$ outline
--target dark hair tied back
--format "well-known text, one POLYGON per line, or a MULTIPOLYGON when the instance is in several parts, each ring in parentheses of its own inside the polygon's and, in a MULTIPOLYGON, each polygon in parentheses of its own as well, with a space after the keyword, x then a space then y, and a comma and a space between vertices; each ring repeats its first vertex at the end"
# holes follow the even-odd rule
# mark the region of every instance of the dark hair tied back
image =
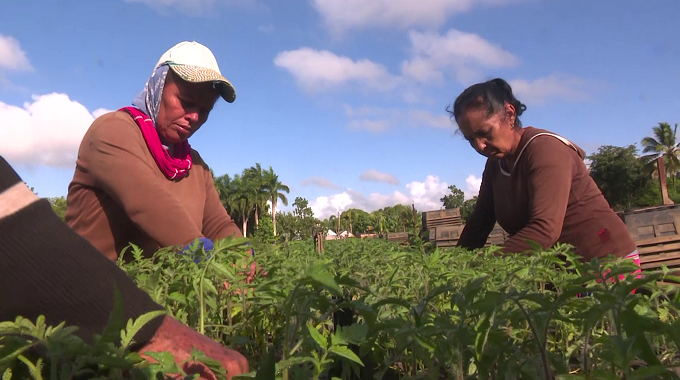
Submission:
POLYGON ((505 103, 512 104, 516 111, 515 126, 521 127, 521 122, 518 117, 523 114, 527 107, 514 96, 511 86, 504 80, 500 78, 496 78, 485 82, 476 84, 469 87, 460 94, 453 104, 453 110, 447 107, 447 111, 455 118, 456 122, 463 112, 470 110, 486 109, 487 118, 505 109, 505 103))

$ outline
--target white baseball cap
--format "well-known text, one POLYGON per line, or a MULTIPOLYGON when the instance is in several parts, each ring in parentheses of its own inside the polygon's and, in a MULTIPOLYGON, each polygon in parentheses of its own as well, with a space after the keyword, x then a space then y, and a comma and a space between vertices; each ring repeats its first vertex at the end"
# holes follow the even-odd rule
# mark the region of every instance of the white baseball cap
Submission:
POLYGON ((236 95, 235 89, 228 79, 222 76, 215 57, 209 48, 195 41, 190 42, 184 41, 177 44, 164 53, 153 70, 164 64, 168 64, 173 71, 175 73, 185 81, 196 83, 211 82, 215 83, 215 88, 217 89, 224 100, 230 103, 234 102, 236 95))

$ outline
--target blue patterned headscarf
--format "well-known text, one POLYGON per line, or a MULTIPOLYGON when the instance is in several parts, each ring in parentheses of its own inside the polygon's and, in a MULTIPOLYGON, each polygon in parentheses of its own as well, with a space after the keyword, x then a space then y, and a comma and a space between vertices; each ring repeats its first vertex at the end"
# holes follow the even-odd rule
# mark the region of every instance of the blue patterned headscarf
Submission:
POLYGON ((151 76, 147 81, 143 89, 136 97, 131 104, 150 117, 155 128, 163 90, 169 67, 166 63, 155 69, 151 76))

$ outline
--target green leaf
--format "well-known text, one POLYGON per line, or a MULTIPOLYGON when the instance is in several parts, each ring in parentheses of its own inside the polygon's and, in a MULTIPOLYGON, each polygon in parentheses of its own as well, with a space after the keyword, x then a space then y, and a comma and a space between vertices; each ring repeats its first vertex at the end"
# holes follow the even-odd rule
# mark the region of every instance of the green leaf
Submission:
POLYGON ((413 339, 422 347, 426 349, 431 352, 435 352, 435 347, 433 343, 430 340, 423 337, 419 334, 416 333, 412 335, 413 339))
POLYGON ((217 294, 217 290, 212 281, 206 278, 203 278, 202 283, 203 281, 204 291, 207 289, 210 293, 215 294, 217 294))
POLYGON ((270 347, 266 355, 262 359, 255 378, 257 380, 268 380, 275 379, 276 369, 275 350, 270 347))
POLYGON ((179 369, 176 364, 174 356, 168 352, 144 352, 145 355, 147 355, 157 361, 159 363, 152 363, 151 367, 158 371, 165 373, 178 373, 179 369))
POLYGON ((117 341, 120 337, 121 330, 125 328, 125 321, 123 317, 123 303, 122 296, 118 288, 117 284, 114 284, 114 302, 112 311, 109 322, 102 332, 100 344, 111 343, 117 343, 117 341))
POLYGON ((360 344, 365 338, 368 332, 368 326, 364 324, 358 324, 356 323, 349 326, 344 327, 338 326, 336 331, 331 337, 331 345, 337 345, 360 344))
MULTIPOLYGON (((664 374, 671 374, 667 369, 662 366, 654 366, 650 367, 646 367, 638 369, 633 371, 631 375, 626 378, 632 380, 640 379, 657 378, 664 374)), ((677 374, 675 377, 677 378, 677 374)))
POLYGON ((167 314, 166 310, 159 310, 146 313, 141 316, 134 321, 131 318, 128 322, 125 330, 121 331, 121 346, 126 349, 127 349, 132 342, 134 337, 145 325, 151 321, 156 318, 167 314))
POLYGON ((314 363, 315 359, 311 357, 294 357, 284 360, 281 361, 276 364, 277 368, 279 371, 296 366, 301 364, 310 363, 314 363))
POLYGON ((218 380, 227 380, 226 369, 222 367, 221 363, 214 359, 208 356, 202 351, 198 350, 194 347, 191 352, 189 361, 198 362, 202 363, 210 369, 218 380))
POLYGON ((177 302, 183 305, 186 305, 187 303, 187 299, 185 295, 181 293, 177 292, 174 292, 168 295, 168 300, 177 302))
POLYGON ((324 266, 320 264, 316 264, 310 268, 307 272, 307 276, 312 282, 323 286, 329 289, 333 293, 337 296, 341 295, 341 291, 339 285, 335 280, 333 276, 324 266))
POLYGON ((42 358, 38 358, 38 359, 35 364, 22 355, 18 355, 18 359, 22 362, 28 367, 29 371, 29 372, 34 380, 42 380, 41 368, 42 358))
POLYGON ((662 365, 651 346, 645 334, 645 328, 641 329, 640 326, 644 326, 647 321, 646 319, 638 314, 630 307, 621 313, 620 317, 623 322, 624 329, 629 336, 635 337, 633 346, 640 351, 640 356, 648 365, 657 366, 662 366, 662 365))
POLYGON ((225 277, 227 281, 233 282, 234 278, 234 273, 227 268, 226 266, 222 264, 217 262, 213 262, 211 265, 219 274, 225 277))
POLYGON ((360 359, 353 351, 348 348, 344 346, 333 346, 327 351, 329 352, 342 357, 349 360, 362 366, 364 365, 360 359))
POLYGON ((4 372, 2 378, 2 380, 11 380, 12 376, 12 372, 11 368, 7 368, 4 372))
POLYGON ((308 323, 307 327, 311 337, 312 337, 320 347, 321 349, 326 350, 327 346, 327 341, 323 336, 315 327, 308 323))
POLYGON ((386 298, 379 301, 374 304, 373 306, 376 310, 383 306, 388 305, 396 305, 401 306, 407 309, 407 310, 411 308, 411 304, 407 301, 403 299, 394 297, 389 297, 391 298, 386 298))

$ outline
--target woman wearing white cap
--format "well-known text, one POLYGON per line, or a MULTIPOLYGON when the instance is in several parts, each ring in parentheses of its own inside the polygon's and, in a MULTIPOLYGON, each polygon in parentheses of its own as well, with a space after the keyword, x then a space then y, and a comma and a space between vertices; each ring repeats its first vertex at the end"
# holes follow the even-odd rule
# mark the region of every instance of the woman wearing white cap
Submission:
MULTIPOLYGON (((198 237, 206 250, 212 249, 213 241, 230 236, 241 237, 242 233, 222 205, 209 168, 188 142, 189 138, 201 128, 219 97, 231 103, 235 100, 235 90, 229 81, 222 76, 214 56, 208 48, 196 42, 180 42, 162 55, 142 91, 134 100, 131 107, 125 107, 97 118, 83 137, 79 150, 74 177, 69 186, 65 219, 70 227, 109 259, 115 261, 122 249, 132 243, 140 247, 149 256, 164 247, 189 245, 198 237)), ((181 342, 203 346, 207 353, 221 360, 231 371, 228 377, 248 370, 244 357, 213 342, 195 340, 192 332, 178 322, 170 320, 175 325, 159 330, 163 337, 154 336, 151 342, 155 349, 166 350, 181 342)), ((254 262, 248 279, 254 278, 256 266, 254 262)))
POLYGON ((243 236, 221 203, 209 168, 196 151, 191 148, 188 139, 201 128, 219 97, 231 103, 235 100, 235 90, 231 83, 221 75, 216 59, 208 48, 196 42, 181 42, 165 52, 156 65, 142 92, 134 100, 132 105, 97 118, 86 133, 80 146, 74 177, 69 187, 67 199, 68 203, 65 217, 67 224, 111 260, 116 260, 121 250, 132 243, 142 248, 147 256, 164 247, 189 245, 199 237, 207 251, 212 248, 212 241, 230 236, 243 236))

